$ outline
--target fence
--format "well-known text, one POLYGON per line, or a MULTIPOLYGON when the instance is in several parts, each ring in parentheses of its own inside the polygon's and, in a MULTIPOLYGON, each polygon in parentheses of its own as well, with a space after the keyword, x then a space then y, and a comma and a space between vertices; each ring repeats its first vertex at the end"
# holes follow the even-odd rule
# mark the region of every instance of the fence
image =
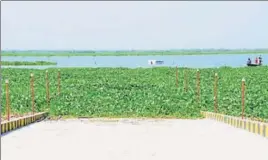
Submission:
MULTIPOLYGON (((60 90, 61 86, 60 79, 60 70, 58 70, 57 79, 57 94, 56 94, 52 97, 50 94, 50 88, 49 75, 47 70, 45 76, 46 94, 46 98, 47 108, 49 111, 50 105, 50 100, 55 97, 60 95, 60 90)), ((31 103, 31 115, 33 116, 36 114, 40 115, 39 114, 41 113, 36 113, 35 95, 35 90, 34 75, 32 72, 30 75, 30 81, 29 79, 30 85, 31 103)), ((5 105, 6 111, 6 116, 5 116, 7 121, 11 121, 11 114, 12 110, 11 106, 12 102, 10 102, 10 93, 9 80, 6 80, 5 83, 6 102, 6 107, 5 105)), ((28 116, 30 116, 29 114, 28 116)))

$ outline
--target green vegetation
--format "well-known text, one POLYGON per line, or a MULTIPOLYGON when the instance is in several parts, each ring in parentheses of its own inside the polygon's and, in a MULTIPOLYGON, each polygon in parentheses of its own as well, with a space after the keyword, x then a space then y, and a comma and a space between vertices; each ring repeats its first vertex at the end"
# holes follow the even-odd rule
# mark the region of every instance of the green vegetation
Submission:
MULTIPOLYGON (((188 69, 189 91, 184 93, 183 84, 183 68, 179 68, 179 88, 176 88, 175 68, 161 68, 142 68, 134 69, 118 68, 114 69, 110 68, 69 68, 61 69, 61 94, 57 97, 57 69, 49 69, 50 91, 51 98, 50 113, 53 116, 72 116, 76 117, 80 116, 93 117, 167 117, 190 118, 196 118, 201 117, 200 110, 207 111, 214 111, 213 89, 214 81, 214 73, 218 73, 219 77, 218 100, 218 112, 235 116, 241 116, 241 81, 243 77, 246 79, 246 106, 245 113, 246 117, 268 119, 268 78, 268 67, 258 67, 230 68, 226 67, 215 69, 200 69, 201 81, 201 101, 199 105, 196 101, 196 69, 188 69)), ((42 111, 48 108, 46 103, 45 70, 13 69, 2 69, 3 78, 2 85, 2 113, 5 113, 5 79, 9 79, 12 112, 21 113, 31 112, 30 81, 30 73, 34 73, 35 83, 35 99, 37 111, 42 111)))
POLYGON ((2 51, 1 56, 139 56, 158 55, 202 55, 223 54, 268 54, 268 49, 244 50, 218 50, 212 49, 210 50, 178 50, 148 51, 2 51))
POLYGON ((58 64, 55 62, 39 61, 31 62, 27 61, 1 61, 0 64, 3 66, 24 66, 28 65, 26 66, 31 65, 54 65, 58 64))

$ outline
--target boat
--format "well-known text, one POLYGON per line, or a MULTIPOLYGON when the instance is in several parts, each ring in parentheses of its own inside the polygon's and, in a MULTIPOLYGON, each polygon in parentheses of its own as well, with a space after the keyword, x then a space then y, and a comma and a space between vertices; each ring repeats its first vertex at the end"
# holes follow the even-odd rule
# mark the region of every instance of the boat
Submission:
POLYGON ((263 61, 262 60, 261 56, 260 55, 258 59, 257 57, 255 63, 251 63, 250 57, 249 59, 248 57, 247 66, 253 67, 260 66, 261 66, 263 61), (258 62, 259 60, 259 64, 258 62))
POLYGON ((158 65, 163 64, 164 64, 164 61, 156 61, 156 64, 160 64, 158 65))
POLYGON ((148 60, 148 64, 151 65, 159 65, 164 64, 164 61, 158 60, 148 60))
POLYGON ((260 66, 262 65, 260 64, 247 64, 247 66, 253 67, 260 66))

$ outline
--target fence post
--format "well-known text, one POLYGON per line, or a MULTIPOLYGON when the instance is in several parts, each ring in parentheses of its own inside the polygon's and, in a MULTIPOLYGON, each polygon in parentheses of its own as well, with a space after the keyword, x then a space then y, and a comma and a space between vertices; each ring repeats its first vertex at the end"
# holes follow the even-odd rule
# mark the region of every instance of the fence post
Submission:
POLYGON ((197 70, 197 74, 196 77, 197 75, 196 79, 197 91, 197 103, 201 102, 200 101, 200 72, 198 68, 197 70))
POLYGON ((185 68, 184 71, 184 91, 187 92, 188 90, 188 75, 187 68, 185 68))
POLYGON ((35 112, 35 108, 34 95, 34 76, 32 72, 31 74, 31 78, 30 82, 31 86, 31 90, 32 104, 32 113, 34 116, 35 112))
POLYGON ((6 112, 7 120, 10 121, 10 102, 9 99, 10 101, 9 96, 9 81, 7 80, 5 81, 6 85, 6 112))
POLYGON ((49 87, 49 83, 48 74, 48 70, 46 70, 46 90, 47 104, 49 109, 50 107, 50 100, 49 87))
POLYGON ((215 80, 214 85, 214 111, 216 114, 218 110, 217 106, 218 108, 217 95, 217 91, 218 79, 218 75, 219 74, 215 73, 215 78, 214 82, 215 80))
POLYGON ((178 89, 178 66, 176 66, 176 86, 178 89))
POLYGON ((58 96, 60 93, 60 78, 61 74, 60 76, 60 70, 58 70, 58 96))
POLYGON ((242 96, 241 94, 242 108, 242 119, 244 119, 245 104, 245 80, 243 77, 242 82, 241 92, 242 96))

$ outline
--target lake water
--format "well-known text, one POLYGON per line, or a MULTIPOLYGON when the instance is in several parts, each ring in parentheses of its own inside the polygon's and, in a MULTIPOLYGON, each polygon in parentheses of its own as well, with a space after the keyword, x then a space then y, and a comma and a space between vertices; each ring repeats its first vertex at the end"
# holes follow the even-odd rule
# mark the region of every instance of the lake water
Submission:
MULTIPOLYGON (((224 55, 185 55, 163 56, 103 56, 76 56, 66 57, 62 56, 40 57, 19 57, 21 56, 8 57, 4 56, 0 58, 3 61, 44 61, 57 62, 57 65, 45 66, 2 66, 3 68, 7 67, 24 68, 38 68, 42 69, 52 67, 50 68, 60 67, 58 68, 69 67, 126 67, 130 68, 143 67, 152 67, 148 64, 148 60, 160 60, 164 61, 164 64, 160 66, 184 66, 192 68, 209 68, 225 66, 236 67, 244 67, 249 56, 252 60, 253 63, 256 56, 259 56, 255 54, 239 54, 235 55, 228 54, 224 55)), ((262 55, 263 61, 263 65, 267 65, 268 54, 262 55)))

